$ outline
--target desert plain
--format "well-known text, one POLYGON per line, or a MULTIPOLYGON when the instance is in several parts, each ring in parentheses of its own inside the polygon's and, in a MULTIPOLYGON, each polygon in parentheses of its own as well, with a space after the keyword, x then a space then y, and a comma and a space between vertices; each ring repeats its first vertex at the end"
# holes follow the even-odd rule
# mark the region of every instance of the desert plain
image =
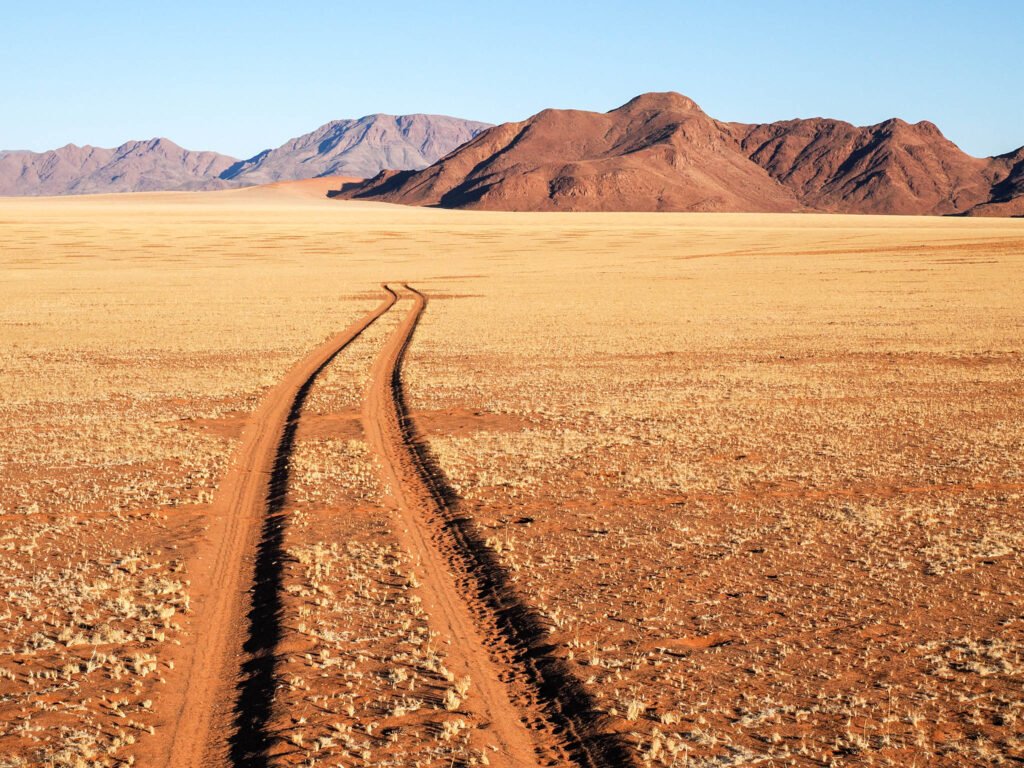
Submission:
POLYGON ((777 214, 488 213, 326 200, 322 181, 241 190, 0 200, 0 766, 824 766, 1009 766, 1024 761, 1024 220, 777 214))

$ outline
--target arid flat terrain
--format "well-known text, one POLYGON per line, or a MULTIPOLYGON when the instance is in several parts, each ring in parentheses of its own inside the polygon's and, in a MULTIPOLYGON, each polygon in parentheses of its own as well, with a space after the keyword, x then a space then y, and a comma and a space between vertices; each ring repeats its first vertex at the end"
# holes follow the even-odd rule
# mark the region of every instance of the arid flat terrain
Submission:
POLYGON ((526 214, 442 210, 323 199, 329 179, 233 191, 0 200, 0 762, 0 766, 161 766, 1009 766, 1024 760, 1024 220, 776 214, 526 214))

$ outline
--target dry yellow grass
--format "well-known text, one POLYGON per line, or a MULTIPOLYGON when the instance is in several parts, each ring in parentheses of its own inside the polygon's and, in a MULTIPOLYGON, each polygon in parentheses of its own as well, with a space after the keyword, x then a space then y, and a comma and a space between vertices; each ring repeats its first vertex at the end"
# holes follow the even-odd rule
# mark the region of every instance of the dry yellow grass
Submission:
MULTIPOLYGON (((1021 716, 1024 399, 1024 221, 862 217, 725 215, 540 215, 457 213, 327 201, 265 189, 238 192, 0 201, 0 418, 2 422, 0 509, 0 765, 117 763, 134 755, 145 766, 147 743, 174 724, 161 704, 191 633, 194 557, 213 512, 209 506, 249 412, 296 359, 378 303, 382 280, 406 280, 431 296, 403 373, 409 403, 441 470, 535 609, 548 617, 552 640, 641 759, 652 764, 943 765, 996 764, 1024 756, 1021 716)), ((461 694, 442 673, 446 645, 416 602, 416 565, 405 552, 356 419, 373 357, 397 318, 389 314, 325 371, 312 389, 296 445, 285 549, 282 687, 277 717, 289 740, 273 758, 283 764, 437 764, 481 760, 473 713, 474 685, 461 694)))

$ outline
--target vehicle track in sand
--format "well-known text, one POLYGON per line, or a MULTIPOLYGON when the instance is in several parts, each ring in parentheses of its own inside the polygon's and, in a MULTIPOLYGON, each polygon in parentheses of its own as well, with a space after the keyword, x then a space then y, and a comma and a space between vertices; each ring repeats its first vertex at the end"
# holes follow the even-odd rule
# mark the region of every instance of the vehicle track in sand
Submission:
POLYGON ((288 484, 289 462, 301 408, 315 379, 330 362, 397 302, 397 294, 383 285, 386 296, 378 307, 310 352, 267 395, 252 417, 214 498, 212 522, 196 560, 193 582, 198 586, 189 632, 194 641, 183 653, 168 690, 171 716, 147 747, 152 758, 142 762, 177 768, 205 766, 263 766, 270 740, 267 728, 274 691, 274 650, 280 638, 280 591, 284 495, 288 484))
MULTIPOLYGON (((401 379, 402 362, 428 301, 424 295, 405 284, 414 305, 375 358, 361 417, 367 442, 380 461, 383 477, 404 524, 398 539, 424 570, 420 593, 432 626, 449 640, 446 664, 453 672, 472 681, 466 710, 477 718, 492 766, 535 766, 627 767, 639 764, 634 751, 611 728, 571 669, 547 641, 548 623, 516 593, 509 573, 470 519, 458 513, 458 500, 417 431, 406 405, 401 379)), ((263 768, 274 738, 269 731, 276 681, 275 653, 282 639, 281 590, 285 504, 296 432, 305 400, 319 374, 349 345, 400 300, 397 292, 385 285, 386 299, 374 310, 309 353, 268 394, 252 417, 214 501, 212 523, 197 558, 195 612, 189 629, 194 642, 183 651, 169 691, 168 727, 149 743, 145 763, 175 767, 224 766, 263 768)))
POLYGON ((473 521, 459 512, 459 501, 414 425, 406 404, 401 377, 403 359, 428 302, 426 296, 405 284, 415 303, 375 360, 362 414, 365 439, 380 461, 382 474, 406 527, 397 532, 408 552, 418 558, 424 573, 420 593, 429 616, 452 640, 446 663, 451 670, 471 676, 474 704, 481 709, 486 733, 497 748, 490 762, 506 765, 583 766, 590 768, 627 768, 640 765, 634 750, 612 728, 578 678, 547 640, 549 623, 516 592, 509 572, 486 542, 473 521))

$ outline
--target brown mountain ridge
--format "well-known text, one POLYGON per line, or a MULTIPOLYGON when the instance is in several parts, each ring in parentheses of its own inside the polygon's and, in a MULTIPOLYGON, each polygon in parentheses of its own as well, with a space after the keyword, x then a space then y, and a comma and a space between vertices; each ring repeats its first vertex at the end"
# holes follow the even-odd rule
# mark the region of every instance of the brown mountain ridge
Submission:
POLYGON ((1024 212, 1024 148, 995 158, 975 158, 963 152, 930 122, 910 124, 896 118, 865 128, 837 120, 817 118, 751 125, 718 121, 706 114, 689 98, 672 92, 643 94, 609 113, 548 109, 522 122, 506 123, 489 129, 422 171, 385 171, 364 182, 346 185, 332 196, 418 205, 491 210, 556 211, 815 211, 849 213, 938 215, 1018 215, 1024 212))

